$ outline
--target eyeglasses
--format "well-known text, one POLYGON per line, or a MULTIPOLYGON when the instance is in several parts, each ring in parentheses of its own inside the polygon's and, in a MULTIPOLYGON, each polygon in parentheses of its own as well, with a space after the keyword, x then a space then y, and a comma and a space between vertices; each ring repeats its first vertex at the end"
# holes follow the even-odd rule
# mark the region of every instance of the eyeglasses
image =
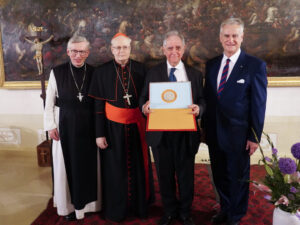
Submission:
POLYGON ((166 50, 170 52, 174 50, 175 49, 177 51, 181 51, 182 47, 180 46, 174 46, 176 47, 171 46, 173 47, 167 47, 166 50))
POLYGON ((72 56, 76 56, 78 54, 81 56, 86 56, 88 52, 89 51, 82 51, 74 50, 70 50, 72 56))
POLYGON ((114 49, 118 51, 124 50, 125 51, 129 50, 130 48, 130 46, 114 46, 116 47, 111 47, 114 49))

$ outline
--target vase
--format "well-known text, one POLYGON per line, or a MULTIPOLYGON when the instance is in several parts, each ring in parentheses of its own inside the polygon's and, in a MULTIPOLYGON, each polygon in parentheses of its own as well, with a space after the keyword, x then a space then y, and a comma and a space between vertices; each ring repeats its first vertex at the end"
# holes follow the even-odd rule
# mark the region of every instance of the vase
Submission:
POLYGON ((300 225, 300 220, 294 213, 290 213, 282 210, 278 207, 276 207, 273 212, 273 225, 300 225))

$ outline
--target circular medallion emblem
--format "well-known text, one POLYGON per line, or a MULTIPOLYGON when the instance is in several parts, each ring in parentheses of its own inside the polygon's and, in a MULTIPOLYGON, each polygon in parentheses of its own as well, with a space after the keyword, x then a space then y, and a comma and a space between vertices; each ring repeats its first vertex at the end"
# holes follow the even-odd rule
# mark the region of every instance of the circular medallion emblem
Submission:
POLYGON ((162 96, 161 96, 163 101, 169 103, 174 102, 177 98, 177 94, 174 90, 169 89, 165 90, 162 94, 162 96))

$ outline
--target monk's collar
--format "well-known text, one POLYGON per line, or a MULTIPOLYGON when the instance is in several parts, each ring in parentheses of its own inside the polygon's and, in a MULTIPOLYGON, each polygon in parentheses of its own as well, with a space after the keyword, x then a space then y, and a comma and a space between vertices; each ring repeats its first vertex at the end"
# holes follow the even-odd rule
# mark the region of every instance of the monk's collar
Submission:
POLYGON ((80 66, 76 67, 78 66, 73 65, 72 61, 71 63, 72 67, 76 69, 80 69, 84 67, 85 63, 85 62, 80 66))

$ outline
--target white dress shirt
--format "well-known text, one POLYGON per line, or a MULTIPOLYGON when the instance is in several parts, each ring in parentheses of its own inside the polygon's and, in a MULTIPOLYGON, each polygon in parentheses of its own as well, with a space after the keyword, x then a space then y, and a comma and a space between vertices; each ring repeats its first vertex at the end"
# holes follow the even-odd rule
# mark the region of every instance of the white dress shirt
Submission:
MULTIPOLYGON (((241 49, 239 49, 235 54, 230 57, 229 58, 230 59, 228 71, 227 77, 226 81, 227 81, 231 73, 233 68, 234 68, 235 63, 236 63, 241 52, 241 49)), ((222 59, 220 68, 218 73, 217 82, 217 89, 218 89, 222 75, 223 69, 226 64, 226 61, 228 58, 225 54, 223 54, 223 58, 222 59)))
POLYGON ((174 74, 176 78, 177 82, 180 81, 188 81, 188 80, 185 68, 183 62, 181 61, 174 67, 170 65, 168 61, 167 62, 168 77, 170 74, 171 67, 172 68, 176 68, 175 72, 174 73, 174 74))

